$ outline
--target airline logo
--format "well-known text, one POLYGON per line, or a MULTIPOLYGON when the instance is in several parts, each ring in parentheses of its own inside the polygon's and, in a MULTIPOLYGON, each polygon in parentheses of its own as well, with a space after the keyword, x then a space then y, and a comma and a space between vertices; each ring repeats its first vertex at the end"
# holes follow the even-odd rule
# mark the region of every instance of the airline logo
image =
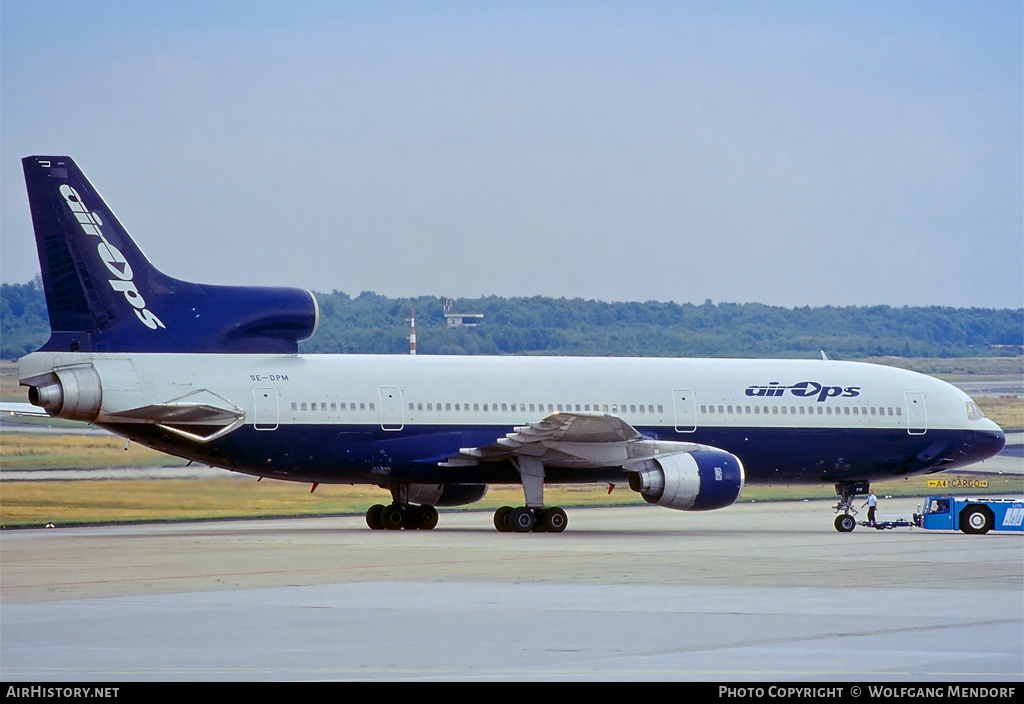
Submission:
POLYGON ((101 231, 102 223, 98 215, 87 210, 80 196, 74 188, 65 184, 59 190, 65 202, 77 220, 86 235, 99 238, 97 249, 100 258, 113 278, 108 279, 108 283, 116 291, 120 292, 133 308, 133 312, 144 325, 153 330, 166 327, 158 317, 148 310, 146 302, 134 284, 132 268, 123 255, 115 246, 109 243, 101 231))
POLYGON ((830 398, 839 397, 859 397, 860 387, 850 387, 830 386, 812 381, 805 381, 789 386, 785 386, 776 381, 762 386, 750 386, 746 388, 745 395, 752 397, 782 397, 789 391, 790 395, 802 398, 816 398, 816 402, 823 402, 830 398))

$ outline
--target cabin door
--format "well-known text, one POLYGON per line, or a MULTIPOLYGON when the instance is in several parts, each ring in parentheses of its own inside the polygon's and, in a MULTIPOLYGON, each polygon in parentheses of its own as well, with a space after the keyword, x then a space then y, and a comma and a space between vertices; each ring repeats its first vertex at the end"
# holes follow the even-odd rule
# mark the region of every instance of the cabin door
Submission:
POLYGON ((260 431, 276 430, 279 423, 279 409, 277 388, 253 388, 254 402, 254 429, 260 431))
POLYGON ((927 431, 927 414, 924 394, 917 392, 905 392, 905 396, 907 409, 908 433, 912 435, 924 435, 927 431))
POLYGON ((677 432, 685 433, 694 432, 696 429, 696 415, 695 396, 692 390, 686 389, 677 389, 673 391, 674 425, 677 432))
POLYGON ((378 391, 380 399, 381 409, 381 426, 384 431, 398 431, 403 429, 404 425, 404 418, 402 404, 402 394, 400 389, 396 387, 379 387, 378 391))

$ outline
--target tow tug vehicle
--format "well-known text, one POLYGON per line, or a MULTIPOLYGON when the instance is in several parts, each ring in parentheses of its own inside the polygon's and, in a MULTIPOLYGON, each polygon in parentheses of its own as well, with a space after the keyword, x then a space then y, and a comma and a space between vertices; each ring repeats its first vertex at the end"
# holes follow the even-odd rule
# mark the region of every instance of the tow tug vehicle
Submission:
POLYGON ((959 498, 948 496, 929 496, 926 500, 923 513, 914 513, 914 525, 922 529, 957 530, 967 534, 984 534, 990 531, 1009 531, 1024 532, 1024 499, 1018 498, 995 499, 959 498))

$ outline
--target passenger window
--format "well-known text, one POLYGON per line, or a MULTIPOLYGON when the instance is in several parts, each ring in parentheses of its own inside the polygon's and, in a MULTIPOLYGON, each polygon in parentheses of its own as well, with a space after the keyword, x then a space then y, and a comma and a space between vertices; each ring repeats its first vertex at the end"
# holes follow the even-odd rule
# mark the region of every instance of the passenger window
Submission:
POLYGON ((306 402, 302 402, 301 405, 301 409, 302 411, 306 411, 307 409, 307 404, 306 402))
POLYGON ((291 405, 291 409, 292 411, 296 411, 297 409, 297 404, 296 402, 292 402, 291 405))
POLYGON ((445 410, 447 411, 451 411, 452 409, 451 405, 450 403, 446 403, 445 406, 445 410))

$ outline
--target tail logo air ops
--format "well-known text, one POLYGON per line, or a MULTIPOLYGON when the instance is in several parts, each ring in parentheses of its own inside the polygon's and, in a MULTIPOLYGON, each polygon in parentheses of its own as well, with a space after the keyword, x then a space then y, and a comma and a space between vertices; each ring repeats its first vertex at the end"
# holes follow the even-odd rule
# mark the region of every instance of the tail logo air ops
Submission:
POLYGON ((129 263, 118 249, 107 241, 101 230, 102 223, 98 215, 87 210, 78 192, 70 186, 62 185, 59 190, 65 202, 74 215, 85 234, 99 238, 97 249, 98 254, 108 270, 114 277, 107 281, 115 291, 121 292, 127 302, 133 307, 135 315, 149 329, 166 328, 162 321, 146 307, 146 302, 133 281, 133 271, 129 263))

